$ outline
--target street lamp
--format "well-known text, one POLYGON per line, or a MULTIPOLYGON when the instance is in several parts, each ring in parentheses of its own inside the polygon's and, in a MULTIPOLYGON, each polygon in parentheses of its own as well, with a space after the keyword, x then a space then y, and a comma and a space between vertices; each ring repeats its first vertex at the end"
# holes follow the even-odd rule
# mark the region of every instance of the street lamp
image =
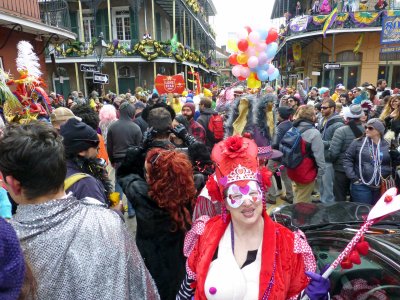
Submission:
POLYGON ((102 61, 105 54, 106 53, 107 45, 104 40, 103 32, 101 32, 94 46, 95 54, 96 52, 97 62, 98 72, 100 72, 101 74, 102 61))
MULTIPOLYGON (((97 70, 100 74, 101 72, 102 66, 102 62, 106 52, 107 46, 107 45, 104 40, 103 32, 101 32, 94 46, 94 50, 96 54, 97 60, 97 70)), ((99 96, 103 94, 103 91, 102 84, 99 84, 98 89, 99 96)))

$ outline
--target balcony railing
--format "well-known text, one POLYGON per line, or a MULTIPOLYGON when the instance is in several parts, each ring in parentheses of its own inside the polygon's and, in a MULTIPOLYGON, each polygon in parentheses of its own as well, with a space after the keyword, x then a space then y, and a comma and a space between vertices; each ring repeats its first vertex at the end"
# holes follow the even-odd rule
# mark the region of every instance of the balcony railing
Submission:
MULTIPOLYGON (((122 41, 117 44, 113 42, 107 43, 107 48, 105 53, 105 57, 140 57, 150 62, 158 58, 169 58, 174 59, 178 62, 189 62, 194 64, 198 64, 208 69, 213 66, 209 59, 198 50, 189 48, 178 42, 175 44, 171 44, 172 41, 162 42, 149 39, 145 39, 131 46, 130 41, 122 41)), ((56 58, 92 57, 95 57, 94 49, 95 39, 90 43, 84 43, 77 41, 69 43, 49 45, 46 53, 47 55, 54 54, 56 58)))
MULTIPOLYGON (((335 21, 328 29, 342 29, 382 27, 382 18, 387 15, 400 16, 400 10, 391 10, 389 11, 383 11, 379 12, 375 11, 365 11, 349 12, 337 13, 335 21)), ((281 41, 286 38, 284 37, 301 35, 308 32, 322 31, 325 24, 328 21, 329 15, 302 15, 290 19, 288 25, 282 26, 280 30, 281 41)))
POLYGON ((71 30, 71 25, 70 20, 69 9, 68 4, 66 0, 39 0, 40 12, 40 17, 43 23, 52 26, 62 28, 67 30, 71 30))
POLYGON ((13 0, 1 0, 0 3, 0 11, 2 11, 23 17, 27 17, 33 19, 39 20, 40 18, 39 7, 37 1, 38 0, 21 0, 17 1, 13 0))

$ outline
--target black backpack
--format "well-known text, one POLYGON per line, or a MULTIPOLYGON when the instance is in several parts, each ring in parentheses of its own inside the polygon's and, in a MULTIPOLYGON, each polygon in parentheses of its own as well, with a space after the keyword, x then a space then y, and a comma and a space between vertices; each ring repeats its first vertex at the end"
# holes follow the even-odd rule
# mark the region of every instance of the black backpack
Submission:
POLYGON ((293 127, 286 132, 281 140, 279 145, 279 149, 283 154, 281 161, 284 166, 288 168, 293 169, 300 165, 304 158, 305 157, 303 153, 306 148, 308 151, 307 143, 302 139, 301 134, 307 130, 313 128, 312 126, 300 130, 296 127, 293 127))

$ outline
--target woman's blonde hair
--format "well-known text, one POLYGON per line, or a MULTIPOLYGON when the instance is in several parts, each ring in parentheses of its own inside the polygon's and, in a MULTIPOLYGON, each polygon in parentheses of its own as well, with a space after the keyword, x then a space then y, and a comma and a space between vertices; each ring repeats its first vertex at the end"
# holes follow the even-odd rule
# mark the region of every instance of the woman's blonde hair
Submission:
POLYGON ((315 119, 315 114, 314 107, 309 105, 301 105, 297 110, 294 116, 294 119, 305 119, 310 121, 314 121, 315 119))
POLYGON ((392 106, 392 102, 397 99, 398 100, 400 100, 400 96, 391 96, 389 100, 385 105, 381 114, 379 118, 380 120, 384 121, 386 117, 390 115, 393 111, 392 106))

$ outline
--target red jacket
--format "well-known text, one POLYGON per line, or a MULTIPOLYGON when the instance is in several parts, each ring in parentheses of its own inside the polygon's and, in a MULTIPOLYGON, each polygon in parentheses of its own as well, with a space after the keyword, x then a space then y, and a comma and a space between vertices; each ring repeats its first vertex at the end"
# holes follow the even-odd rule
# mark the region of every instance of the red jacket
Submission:
MULTIPOLYGON (((305 273, 305 267, 302 255, 294 253, 294 234, 288 229, 272 221, 267 214, 263 211, 264 225, 264 233, 262 247, 262 255, 260 277, 259 295, 258 298, 261 299, 266 291, 272 275, 275 256, 276 258, 276 268, 274 282, 268 299, 287 299, 298 294, 307 286, 309 281, 305 273)), ((188 258, 188 267, 195 273, 197 278, 196 285, 195 299, 206 299, 204 288, 205 282, 210 264, 221 239, 230 221, 229 216, 226 223, 223 222, 221 217, 217 216, 209 220, 206 225, 204 232, 199 238, 193 250, 188 258)))

